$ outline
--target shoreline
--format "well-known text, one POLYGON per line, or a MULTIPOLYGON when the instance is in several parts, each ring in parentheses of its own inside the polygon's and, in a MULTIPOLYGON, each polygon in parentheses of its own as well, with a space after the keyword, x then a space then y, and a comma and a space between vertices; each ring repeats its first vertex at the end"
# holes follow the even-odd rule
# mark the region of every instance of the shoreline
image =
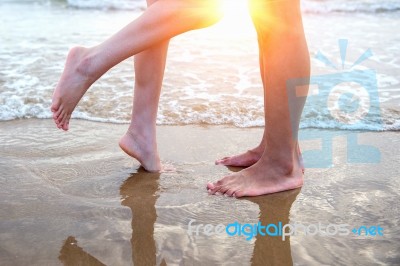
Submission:
MULTIPOLYGON (((202 158, 202 163, 207 161, 213 165, 215 160, 223 157, 240 153, 259 144, 265 127, 237 127, 230 125, 203 125, 157 125, 157 139, 161 160, 181 164, 191 157, 202 158), (188 146, 192 154, 188 157, 185 150, 188 146)), ((19 119, 0 122, 2 134, 1 138, 9 137, 13 134, 17 134, 21 137, 26 134, 25 138, 31 138, 42 142, 33 146, 40 146, 40 156, 47 157, 43 153, 46 149, 46 143, 51 156, 56 150, 58 145, 68 150, 72 147, 78 148, 77 153, 81 156, 87 147, 90 152, 92 143, 97 147, 102 147, 103 151, 114 152, 120 151, 117 157, 122 157, 126 161, 133 161, 133 166, 139 166, 138 162, 124 153, 118 146, 119 138, 123 136, 129 124, 106 123, 77 119, 71 119, 71 129, 65 132, 57 128, 51 119, 43 119, 31 118, 29 119, 19 119)), ((309 151, 321 149, 327 139, 331 142, 332 158, 341 164, 345 163, 347 149, 346 145, 362 145, 354 149, 361 149, 363 145, 376 145, 383 155, 387 154, 387 145, 383 139, 393 139, 392 144, 399 144, 397 137, 400 131, 375 131, 343 130, 311 128, 299 130, 299 141, 303 154, 309 151), (347 136, 356 136, 356 144, 346 142, 351 141, 347 136), (335 148, 342 151, 335 154, 335 148)), ((320 166, 313 169, 317 170, 332 167, 320 166)), ((56 156, 63 156, 62 152, 56 156)), ((72 151, 67 155, 73 155, 72 151)), ((361 162, 358 166, 364 166, 361 162)), ((10 145, 3 141, 6 146, 10 145)), ((29 144, 25 142, 21 145, 29 144)))

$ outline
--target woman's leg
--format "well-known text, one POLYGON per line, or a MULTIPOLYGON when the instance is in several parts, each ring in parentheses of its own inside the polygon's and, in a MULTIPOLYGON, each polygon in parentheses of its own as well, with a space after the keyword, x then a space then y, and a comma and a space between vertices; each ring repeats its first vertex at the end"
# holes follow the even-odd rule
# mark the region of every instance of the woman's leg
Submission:
POLYGON ((159 0, 148 8, 139 18, 132 22, 108 39, 99 45, 91 48, 76 47, 71 50, 67 58, 66 64, 62 75, 53 95, 53 102, 51 108, 53 113, 53 117, 58 127, 67 130, 70 117, 73 110, 88 88, 99 78, 112 67, 124 60, 149 48, 156 44, 166 41, 172 37, 187 31, 209 26, 220 20, 221 12, 219 0, 159 0))
MULTIPOLYGON (((159 99, 161 90, 165 67, 169 40, 156 44, 156 45, 134 56, 135 82, 132 113, 130 125, 126 133, 121 139, 119 143, 120 147, 129 155, 137 159, 146 170, 152 172, 161 170, 161 165, 158 152, 156 138, 156 123, 159 99)), ((148 7, 158 0, 147 0, 148 7)))
POLYGON ((130 125, 127 132, 121 139, 119 143, 120 147, 129 155, 137 159, 146 170, 152 172, 161 170, 161 165, 158 153, 156 138, 156 121, 160 94, 164 72, 168 46, 168 41, 165 41, 135 56, 135 83, 131 121, 130 125))
POLYGON ((263 76, 265 81, 264 102, 266 125, 268 129, 265 133, 265 148, 262 156, 259 161, 250 167, 241 171, 225 177, 214 183, 209 183, 207 186, 211 194, 220 193, 238 197, 263 195, 296 188, 303 185, 303 175, 301 158, 298 147, 297 132, 302 106, 297 111, 294 123, 292 125, 286 86, 286 82, 291 79, 298 78, 309 78, 310 72, 309 55, 303 28, 299 0, 282 0, 278 1, 260 0, 252 0, 251 5, 253 19, 255 23, 263 58, 264 66, 263 76))

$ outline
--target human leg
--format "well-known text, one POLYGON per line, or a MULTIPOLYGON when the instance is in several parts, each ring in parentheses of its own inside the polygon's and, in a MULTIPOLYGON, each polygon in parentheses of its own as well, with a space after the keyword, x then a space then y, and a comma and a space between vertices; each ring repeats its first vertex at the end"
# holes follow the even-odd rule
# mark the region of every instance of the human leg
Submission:
POLYGON ((156 123, 158 106, 166 60, 168 45, 168 41, 165 41, 135 56, 135 83, 131 121, 130 125, 126 133, 121 139, 119 143, 120 147, 129 155, 138 160, 145 169, 152 172, 161 170, 161 165, 158 153, 156 138, 156 123))
POLYGON ((211 25, 218 21, 221 15, 220 8, 218 0, 160 0, 152 5, 138 18, 132 22, 108 39, 99 45, 91 48, 77 47, 73 48, 69 53, 63 73, 53 95, 53 102, 51 108, 53 114, 53 118, 59 128, 68 130, 69 119, 73 110, 88 88, 99 78, 112 67, 124 60, 172 37, 190 30, 206 27, 211 25))
POLYGON ((293 78, 308 78, 310 74, 310 67, 309 56, 302 23, 299 0, 270 1, 266 0, 252 0, 253 17, 263 53, 264 72, 262 73, 265 80, 264 102, 266 125, 268 129, 265 133, 265 149, 259 161, 252 166, 239 172, 227 176, 214 183, 210 183, 206 186, 211 194, 220 193, 235 197, 263 195, 296 188, 303 185, 303 167, 298 146, 297 133, 303 105, 298 109, 292 123, 286 87, 286 82, 293 78))
MULTIPOLYGON (((168 44, 168 40, 155 45, 144 51, 134 56, 135 79, 133 103, 131 122, 126 134, 120 139, 119 144, 122 149, 129 155, 137 159, 146 170, 153 172, 160 171, 162 167, 160 161, 157 147, 156 136, 156 123, 159 99, 161 90, 167 56, 168 44)), ((148 7, 155 2, 154 0, 148 0, 148 7)))

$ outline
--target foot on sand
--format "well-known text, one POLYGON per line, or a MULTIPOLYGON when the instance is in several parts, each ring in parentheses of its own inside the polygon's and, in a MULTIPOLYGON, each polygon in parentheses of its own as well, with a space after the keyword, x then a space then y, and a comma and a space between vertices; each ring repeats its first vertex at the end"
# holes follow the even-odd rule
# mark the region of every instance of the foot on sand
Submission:
POLYGON ((256 164, 239 172, 228 175, 216 182, 207 184, 207 188, 210 194, 222 194, 239 198, 245 196, 256 196, 289 190, 301 187, 303 184, 303 172, 301 163, 299 158, 292 164, 285 163, 283 164, 269 158, 265 155, 265 159, 261 158, 256 164))
POLYGON ((263 153, 264 149, 263 147, 259 146, 251 150, 249 150, 241 154, 233 156, 223 158, 215 161, 215 164, 218 165, 230 166, 239 167, 248 167, 256 163, 261 157, 263 153))
POLYGON ((53 113, 53 118, 58 128, 62 129, 66 131, 69 127, 69 120, 74 109, 87 90, 98 77, 94 75, 94 71, 92 70, 93 61, 88 59, 89 49, 82 47, 76 47, 71 49, 67 57, 66 63, 61 77, 53 94, 52 101, 51 110, 53 113))
MULTIPOLYGON (((249 167, 257 163, 262 156, 265 146, 264 144, 260 144, 260 145, 253 149, 247 151, 241 154, 223 158, 215 161, 215 165, 220 165, 238 167, 249 167)), ((303 165, 303 161, 302 156, 299 145, 298 144, 297 148, 303 173, 304 173, 305 169, 303 165)))
MULTIPOLYGON (((159 156, 155 139, 150 138, 145 134, 139 134, 132 130, 128 130, 126 134, 120 139, 119 144, 120 147, 125 153, 139 161, 143 168, 150 172, 160 172, 164 170, 163 166, 161 164, 159 156)), ((166 169, 167 172, 171 169, 166 169)))

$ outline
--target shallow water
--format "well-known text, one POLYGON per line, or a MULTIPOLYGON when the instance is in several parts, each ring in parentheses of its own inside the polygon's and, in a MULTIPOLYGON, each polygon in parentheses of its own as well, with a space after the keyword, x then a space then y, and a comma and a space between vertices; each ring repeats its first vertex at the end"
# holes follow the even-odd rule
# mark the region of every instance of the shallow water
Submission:
MULTIPOLYGON (((229 17, 213 28, 187 33, 174 39, 171 45, 159 109, 158 124, 180 125, 185 124, 225 124, 243 127, 260 126, 264 125, 262 90, 258 66, 258 52, 255 34, 248 16, 240 19, 229 17)), ((8 1, 0 3, 0 65, 0 120, 9 120, 17 118, 50 118, 51 95, 61 73, 67 51, 75 45, 92 46, 102 41, 140 14, 140 11, 89 9, 70 8, 65 1, 8 1)), ((399 100, 400 52, 399 39, 395 25, 399 23, 398 13, 392 12, 373 14, 347 13, 305 14, 304 22, 312 60, 313 75, 327 75, 360 70, 372 69, 376 71, 376 80, 371 89, 379 91, 380 112, 375 112, 350 129, 369 130, 398 130, 400 126, 399 114, 400 110, 399 100), (346 59, 343 70, 337 39, 349 39, 346 59), (373 56, 356 67, 351 66, 368 49, 372 49, 373 56), (333 68, 315 59, 319 50, 338 68, 333 68)), ((74 113, 74 117, 95 121, 125 123, 130 120, 131 100, 134 75, 131 58, 117 66, 96 83, 83 99, 74 113)), ((324 99, 318 104, 305 109, 302 121, 302 127, 332 128, 349 129, 345 123, 332 125, 329 112, 316 114, 315 110, 327 110, 324 99)), ((360 83, 362 79, 350 75, 350 82, 360 83)), ((347 84, 346 89, 351 90, 351 86, 347 84)), ((361 110, 368 111, 368 105, 361 110)))
MULTIPOLYGON (((378 264, 395 265, 400 262, 400 211, 398 206, 400 186, 396 167, 399 157, 400 142, 397 133, 362 133, 359 137, 360 144, 374 144, 382 153, 381 162, 373 164, 346 164, 346 140, 338 135, 333 141, 333 168, 321 169, 307 169, 303 189, 249 199, 235 199, 207 195, 205 183, 236 170, 213 165, 214 159, 244 150, 243 145, 255 145, 262 134, 262 129, 245 129, 214 127, 160 127, 159 138, 161 157, 176 168, 175 172, 159 174, 146 173, 121 152, 116 144, 126 126, 73 120, 69 133, 62 134, 54 128, 52 121, 32 119, 0 123, 0 251, 1 265, 76 265, 79 261, 89 265, 129 265, 133 263, 137 265, 237 265, 374 265, 378 264), (298 234, 283 242, 280 237, 258 236, 248 241, 242 236, 216 235, 212 236, 188 234, 188 224, 191 219, 197 220, 192 225, 206 224, 253 223, 260 221, 264 225, 271 223, 336 224, 346 223, 352 226, 381 226, 384 230, 384 236, 349 235, 345 236, 315 236, 298 234)), ((304 141, 300 144, 305 152, 319 145, 314 142, 304 141)))

